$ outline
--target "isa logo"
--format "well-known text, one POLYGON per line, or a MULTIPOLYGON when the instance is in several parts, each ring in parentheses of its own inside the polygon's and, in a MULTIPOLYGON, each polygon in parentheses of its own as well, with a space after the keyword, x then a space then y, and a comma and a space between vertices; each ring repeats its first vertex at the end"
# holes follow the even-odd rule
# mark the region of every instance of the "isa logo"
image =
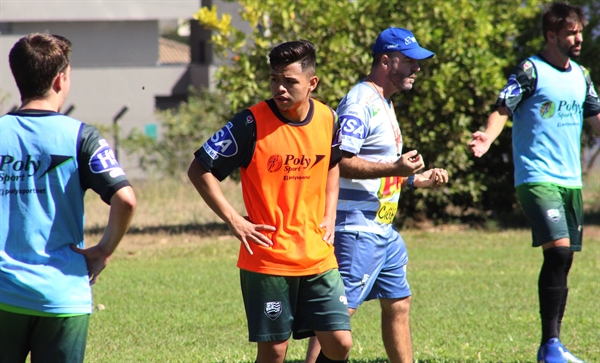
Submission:
POLYGON ((223 128, 218 131, 207 141, 203 147, 212 158, 216 159, 218 155, 225 157, 231 157, 237 154, 238 150, 237 143, 231 131, 233 124, 229 121, 223 128))
POLYGON ((276 301, 272 302, 266 302, 264 305, 264 312, 267 317, 272 320, 274 320, 278 318, 281 314, 282 310, 281 302, 279 301, 276 301))
POLYGON ((119 176, 125 175, 124 171, 123 171, 115 157, 114 153, 105 139, 98 140, 99 147, 94 153, 90 159, 89 163, 90 169, 93 173, 99 174, 108 172, 111 177, 115 178, 119 176))
POLYGON ((512 97, 518 96, 522 92, 521 87, 519 83, 516 78, 516 75, 512 74, 509 78, 506 85, 502 91, 501 92, 499 98, 506 99, 512 97))
POLYGON ((366 138, 366 133, 367 129, 364 122, 359 118, 355 116, 349 115, 344 115, 340 117, 341 129, 341 133, 343 136, 347 136, 355 138, 364 139, 366 138))
POLYGON ((550 118, 554 115, 555 111, 555 104, 551 101, 546 101, 541 105, 540 110, 539 112, 542 119, 546 119, 550 118))

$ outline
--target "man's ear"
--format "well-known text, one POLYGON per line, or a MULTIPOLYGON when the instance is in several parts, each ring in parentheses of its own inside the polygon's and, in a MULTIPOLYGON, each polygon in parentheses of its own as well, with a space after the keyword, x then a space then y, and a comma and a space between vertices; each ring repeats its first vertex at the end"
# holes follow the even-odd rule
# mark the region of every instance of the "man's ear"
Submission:
POLYGON ((548 43, 556 43, 556 38, 557 36, 555 32, 551 30, 548 30, 546 34, 546 38, 548 43))
POLYGON ((56 93, 59 93, 63 88, 63 84, 65 80, 66 75, 67 74, 63 72, 59 72, 53 81, 51 89, 56 93))
POLYGON ((387 67, 389 66, 391 59, 390 61, 390 57, 386 54, 382 55, 380 62, 381 65, 387 67))
POLYGON ((310 92, 314 91, 316 89, 319 80, 317 76, 312 76, 309 80, 309 88, 310 92))

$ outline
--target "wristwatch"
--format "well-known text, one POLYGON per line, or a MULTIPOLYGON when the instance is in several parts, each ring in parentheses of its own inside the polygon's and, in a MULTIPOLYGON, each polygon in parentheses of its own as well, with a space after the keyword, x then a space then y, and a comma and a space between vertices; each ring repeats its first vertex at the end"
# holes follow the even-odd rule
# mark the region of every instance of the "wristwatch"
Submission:
POLYGON ((407 177, 407 185, 410 190, 413 190, 417 188, 414 185, 415 176, 414 175, 407 177))

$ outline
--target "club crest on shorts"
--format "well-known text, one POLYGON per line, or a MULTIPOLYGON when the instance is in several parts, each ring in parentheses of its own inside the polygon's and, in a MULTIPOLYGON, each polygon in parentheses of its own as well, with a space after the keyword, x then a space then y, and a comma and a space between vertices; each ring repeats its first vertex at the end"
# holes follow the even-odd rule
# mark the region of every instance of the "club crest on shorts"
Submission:
POLYGON ((560 211, 557 209, 550 209, 546 211, 547 218, 551 221, 555 223, 561 218, 560 211))
POLYGON ((265 306, 264 311, 265 315, 270 319, 273 320, 277 319, 280 315, 282 311, 281 301, 275 301, 273 302, 267 302, 263 305, 265 306))

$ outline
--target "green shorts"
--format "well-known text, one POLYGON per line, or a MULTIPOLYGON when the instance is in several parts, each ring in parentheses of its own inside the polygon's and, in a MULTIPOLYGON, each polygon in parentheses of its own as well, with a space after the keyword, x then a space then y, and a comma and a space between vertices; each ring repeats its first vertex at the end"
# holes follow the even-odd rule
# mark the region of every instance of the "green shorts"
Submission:
POLYGON ((327 331, 350 330, 350 320, 344 286, 338 269, 332 269, 321 274, 301 277, 290 277, 267 275, 240 269, 240 277, 242 292, 248 324, 249 342, 283 341, 288 340, 293 333, 294 339, 301 339, 314 335, 314 331, 327 331))
POLYGON ((0 362, 24 362, 27 356, 31 351, 31 363, 83 363, 90 315, 82 315, 67 317, 44 317, 21 314, 0 310, 0 362))
POLYGON ((583 205, 581 189, 566 188, 551 184, 526 183, 516 187, 517 196, 528 220, 532 227, 533 246, 537 247, 543 244, 563 238, 570 238, 570 251, 581 251, 582 247, 583 225, 583 205))

